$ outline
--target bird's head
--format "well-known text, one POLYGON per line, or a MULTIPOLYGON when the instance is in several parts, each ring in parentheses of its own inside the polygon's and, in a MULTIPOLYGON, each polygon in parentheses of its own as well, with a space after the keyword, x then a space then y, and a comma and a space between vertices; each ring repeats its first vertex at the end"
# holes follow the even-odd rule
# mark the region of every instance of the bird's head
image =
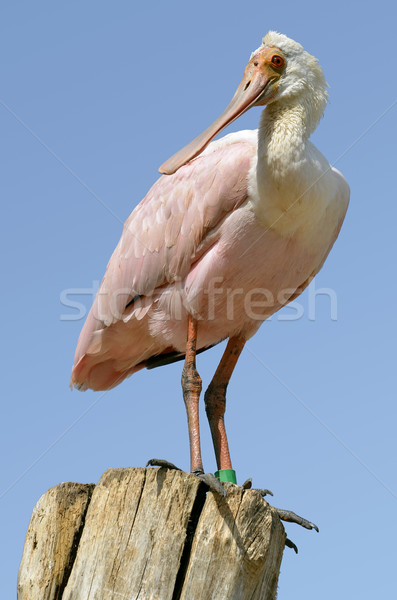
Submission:
POLYGON ((300 44, 282 34, 270 30, 262 40, 262 45, 252 53, 245 70, 243 78, 227 108, 205 131, 164 163, 159 169, 161 173, 171 174, 198 155, 219 132, 253 106, 261 106, 277 103, 290 105, 299 103, 305 106, 310 111, 311 121, 309 129, 314 129, 322 115, 327 101, 327 85, 321 67, 316 59, 304 50, 300 44))
POLYGON ((283 70, 279 78, 269 85, 274 87, 274 93, 268 104, 275 101, 288 104, 299 103, 308 105, 313 123, 313 128, 316 126, 324 111, 328 99, 327 84, 321 67, 316 58, 304 50, 302 45, 282 34, 270 30, 262 40, 262 46, 251 55, 250 63, 257 55, 268 51, 280 54, 284 62, 283 70))

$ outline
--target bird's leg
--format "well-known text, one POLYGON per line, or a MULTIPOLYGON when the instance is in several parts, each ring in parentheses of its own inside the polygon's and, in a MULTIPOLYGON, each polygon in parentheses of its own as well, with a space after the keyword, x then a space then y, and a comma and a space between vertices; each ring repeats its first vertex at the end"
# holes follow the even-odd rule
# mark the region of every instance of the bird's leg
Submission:
POLYGON ((224 416, 226 405, 226 391, 229 381, 238 359, 245 344, 245 339, 234 337, 229 340, 221 360, 210 384, 205 394, 205 401, 206 411, 212 435, 217 464, 219 470, 228 469, 232 468, 224 421, 224 416))
POLYGON ((188 317, 188 325, 186 351, 184 367, 182 373, 182 383, 183 395, 187 413, 190 448, 190 458, 191 472, 197 474, 204 474, 201 454, 199 424, 199 398, 202 387, 202 382, 196 368, 197 321, 190 315, 188 317))

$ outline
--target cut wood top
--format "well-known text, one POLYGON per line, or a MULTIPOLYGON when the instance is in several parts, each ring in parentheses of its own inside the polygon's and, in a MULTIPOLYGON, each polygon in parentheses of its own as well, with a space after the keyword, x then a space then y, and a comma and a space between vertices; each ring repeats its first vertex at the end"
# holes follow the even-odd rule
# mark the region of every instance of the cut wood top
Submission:
POLYGON ((257 491, 228 484, 226 499, 207 491, 206 486, 194 475, 180 471, 161 469, 128 468, 107 470, 96 486, 71 483, 59 485, 45 493, 35 507, 28 531, 18 581, 18 600, 232 600, 273 600, 276 595, 278 577, 285 540, 284 529, 275 510, 266 503, 257 491))

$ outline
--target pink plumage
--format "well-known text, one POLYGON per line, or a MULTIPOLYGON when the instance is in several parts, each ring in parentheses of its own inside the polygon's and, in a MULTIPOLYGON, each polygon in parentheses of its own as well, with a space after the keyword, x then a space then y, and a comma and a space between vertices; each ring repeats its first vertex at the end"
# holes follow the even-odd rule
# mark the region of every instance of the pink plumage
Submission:
MULTIPOLYGON (((195 354, 229 337, 229 343, 206 398, 219 469, 231 468, 223 425, 223 413, 213 416, 223 388, 222 404, 228 380, 244 344, 267 318, 301 293, 322 266, 340 230, 348 206, 349 189, 345 180, 310 142, 309 137, 320 119, 327 100, 326 82, 317 61, 298 44, 271 31, 248 63, 244 77, 228 108, 205 132, 161 167, 164 173, 126 221, 121 238, 110 260, 99 291, 81 333, 76 351, 71 384, 80 389, 104 390, 113 387, 138 370, 186 357, 184 371, 196 384, 195 354), (231 134, 207 146, 211 139, 230 122, 254 105, 265 105, 259 129, 231 134), (217 397, 211 402, 211 395, 216 388, 217 397)), ((193 472, 202 470, 201 459, 194 459, 195 434, 198 394, 190 408, 189 393, 183 388, 188 409, 193 472)))
MULTIPOLYGON (((89 387, 95 390, 107 389, 119 383, 127 376, 144 367, 147 359, 165 352, 180 351, 183 355, 186 342, 186 320, 189 307, 198 315, 203 308, 192 296, 194 283, 188 274, 193 273, 205 283, 211 276, 211 271, 219 277, 222 273, 214 268, 219 260, 216 256, 234 241, 222 236, 227 218, 247 199, 247 176, 251 160, 256 147, 248 142, 236 142, 219 148, 209 155, 199 157, 170 176, 161 176, 126 221, 121 238, 109 262, 105 275, 78 342, 71 382, 81 389, 89 387)), ((228 337, 228 331, 209 336, 199 347, 212 345, 228 337)))

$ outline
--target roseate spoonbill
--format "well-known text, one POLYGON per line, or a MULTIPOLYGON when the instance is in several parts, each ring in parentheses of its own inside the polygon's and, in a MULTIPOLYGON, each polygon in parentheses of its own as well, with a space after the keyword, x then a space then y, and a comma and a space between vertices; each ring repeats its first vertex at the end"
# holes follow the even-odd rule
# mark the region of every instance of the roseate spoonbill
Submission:
POLYGON ((327 102, 327 85, 317 60, 294 41, 276 32, 269 32, 251 56, 238 89, 224 112, 208 129, 163 164, 160 177, 126 221, 121 238, 111 258, 98 293, 78 341, 71 382, 78 389, 108 390, 142 368, 151 368, 183 359, 182 386, 187 413, 190 445, 191 472, 203 474, 199 435, 198 406, 202 383, 196 368, 196 354, 228 338, 226 349, 204 397, 219 471, 232 470, 224 423, 226 388, 244 344, 256 332, 263 321, 301 293, 322 266, 339 232, 348 206, 349 186, 343 177, 308 140, 321 118, 327 102), (208 144, 222 129, 253 106, 264 106, 258 130, 233 133, 208 144))

